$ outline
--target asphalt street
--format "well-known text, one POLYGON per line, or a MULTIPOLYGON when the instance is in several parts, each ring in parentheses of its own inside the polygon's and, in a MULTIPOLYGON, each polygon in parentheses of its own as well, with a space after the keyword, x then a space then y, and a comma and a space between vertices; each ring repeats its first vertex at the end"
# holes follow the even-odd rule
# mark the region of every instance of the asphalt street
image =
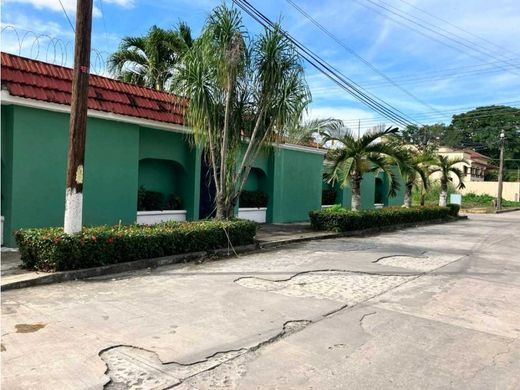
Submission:
POLYGON ((520 212, 495 215, 476 215, 465 221, 414 228, 368 237, 319 240, 217 261, 171 266, 79 281, 2 292, 2 389, 217 389, 221 388, 254 389, 519 389, 520 383, 520 212))

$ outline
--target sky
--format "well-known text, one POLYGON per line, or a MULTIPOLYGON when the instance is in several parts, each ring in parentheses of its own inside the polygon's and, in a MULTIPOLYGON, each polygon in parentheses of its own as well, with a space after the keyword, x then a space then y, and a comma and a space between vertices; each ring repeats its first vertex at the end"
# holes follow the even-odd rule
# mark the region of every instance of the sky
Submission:
MULTIPOLYGON (((273 20, 280 20, 284 29, 334 67, 370 93, 398 110, 418 124, 449 123, 452 114, 467 111, 478 106, 501 104, 520 107, 520 0, 469 0, 463 1, 441 0, 249 0, 253 5, 273 20), (328 31, 329 36, 291 5, 292 1, 328 31)), ((199 34, 211 9, 220 4, 220 0, 94 0, 91 67, 94 72, 105 73, 104 61, 117 47, 122 37, 144 35, 153 24, 168 29, 182 20, 189 24, 195 36, 199 34)), ((71 65, 74 35, 59 0, 1 0, 2 50, 58 64, 71 65)), ((363 131, 377 124, 390 122, 358 101, 309 65, 306 65, 306 77, 313 99, 307 116, 315 118, 333 117, 344 120, 347 126, 357 130, 358 124, 363 131)), ((262 33, 262 28, 245 14, 242 21, 252 36, 262 33)), ((75 20, 75 0, 62 0, 63 7, 74 26, 75 20)))

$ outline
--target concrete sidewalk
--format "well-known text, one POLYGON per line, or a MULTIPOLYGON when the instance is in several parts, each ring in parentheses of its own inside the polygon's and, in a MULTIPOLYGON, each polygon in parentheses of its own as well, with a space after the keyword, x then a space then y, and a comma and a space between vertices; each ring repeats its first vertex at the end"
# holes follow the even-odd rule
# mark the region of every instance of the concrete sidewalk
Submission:
MULTIPOLYGON (((142 269, 151 269, 168 265, 198 261, 213 260, 217 258, 233 256, 250 252, 275 248, 280 246, 315 240, 372 235, 387 231, 392 231, 424 225, 443 223, 454 221, 426 221, 428 222, 406 224, 341 233, 313 231, 308 223, 274 224, 264 224, 258 226, 255 244, 239 247, 231 247, 205 252, 196 252, 149 259, 145 259, 84 269, 51 273, 31 271, 21 268, 22 263, 18 252, 2 252, 0 290, 3 291, 34 286, 120 273, 142 269)), ((460 217, 464 219, 468 217, 460 217)))
POLYGON ((30 271, 23 269, 19 251, 1 251, 1 269, 0 290, 5 291, 10 289, 21 288, 97 276, 112 274, 146 268, 153 268, 178 263, 183 263, 197 259, 199 260, 209 257, 234 255, 233 249, 238 253, 243 253, 259 249, 265 249, 288 244, 310 240, 337 237, 338 233, 324 232, 317 232, 312 230, 309 223, 295 223, 291 224, 273 224, 259 225, 256 238, 256 245, 205 252, 190 253, 164 257, 159 259, 147 259, 81 270, 67 271, 51 273, 30 271))

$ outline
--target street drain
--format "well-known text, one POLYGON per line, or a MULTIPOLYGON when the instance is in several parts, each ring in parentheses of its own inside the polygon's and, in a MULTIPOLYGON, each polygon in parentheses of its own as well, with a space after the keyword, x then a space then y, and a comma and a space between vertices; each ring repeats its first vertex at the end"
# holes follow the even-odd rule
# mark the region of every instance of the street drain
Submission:
POLYGON ((268 339, 264 340, 253 346, 230 351, 218 352, 200 361, 189 364, 181 364, 176 362, 162 363, 155 352, 132 346, 125 345, 111 347, 101 351, 99 355, 107 366, 106 374, 111 378, 104 388, 109 390, 138 389, 147 390, 172 388, 187 380, 210 381, 214 382, 220 380, 224 383, 231 383, 234 377, 242 375, 245 371, 243 364, 248 355, 254 353, 261 348, 280 339, 305 328, 311 321, 301 321, 288 321, 279 333, 268 339), (222 378, 217 378, 207 373, 220 366, 224 368, 220 371, 224 373, 222 378), (237 357, 243 359, 243 361, 237 361, 237 357))
POLYGON ((428 255, 420 256, 415 256, 399 255, 383 257, 375 261, 375 263, 389 266, 403 268, 416 271, 425 272, 431 271, 446 265, 460 258, 460 256, 438 254, 428 253, 428 255))
POLYGON ((398 286, 416 276, 386 275, 356 273, 345 271, 311 271, 297 274, 290 278, 285 280, 277 280, 273 281, 256 277, 246 277, 238 279, 235 282, 241 286, 254 289, 292 297, 327 299, 344 303, 351 306, 398 286))

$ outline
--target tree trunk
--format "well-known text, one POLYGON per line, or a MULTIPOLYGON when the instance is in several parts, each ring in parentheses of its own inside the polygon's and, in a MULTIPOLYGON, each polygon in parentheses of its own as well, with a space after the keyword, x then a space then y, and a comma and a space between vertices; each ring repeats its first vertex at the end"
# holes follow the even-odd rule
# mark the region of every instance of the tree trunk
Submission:
POLYGON ((362 177, 357 175, 353 176, 352 177, 352 195, 351 208, 353 211, 357 211, 361 210, 361 195, 360 184, 362 177))
POLYGON ((441 182, 441 191, 439 199, 439 206, 444 207, 448 206, 447 205, 447 193, 448 189, 447 187, 447 183, 445 183, 441 182))
POLYGON ((404 207, 406 208, 410 208, 412 204, 412 194, 413 184, 407 183, 406 185, 404 197, 404 207))

